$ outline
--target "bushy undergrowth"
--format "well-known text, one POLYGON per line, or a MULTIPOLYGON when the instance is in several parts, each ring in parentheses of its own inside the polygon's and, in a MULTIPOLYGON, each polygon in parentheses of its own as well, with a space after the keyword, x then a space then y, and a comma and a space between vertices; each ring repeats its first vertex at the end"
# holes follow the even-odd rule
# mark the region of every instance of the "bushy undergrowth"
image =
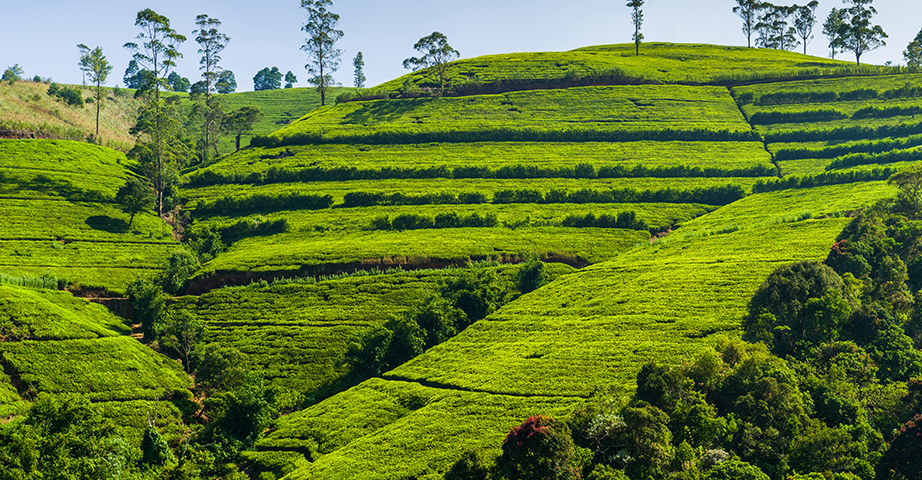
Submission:
POLYGON ((914 135, 907 138, 897 139, 885 139, 829 146, 818 148, 786 148, 780 149, 774 153, 774 160, 779 161, 812 158, 833 158, 854 153, 881 153, 896 149, 905 149, 913 147, 922 146, 922 135, 914 135))

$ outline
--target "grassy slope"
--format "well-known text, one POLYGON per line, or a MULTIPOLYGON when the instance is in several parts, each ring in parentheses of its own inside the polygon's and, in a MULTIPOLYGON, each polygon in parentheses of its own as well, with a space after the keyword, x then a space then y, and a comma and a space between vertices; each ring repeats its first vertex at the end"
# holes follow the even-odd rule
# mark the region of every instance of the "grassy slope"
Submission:
MULTIPOLYGON (((253 126, 252 132, 243 135, 241 139, 241 147, 247 146, 251 137, 258 134, 265 135, 273 132, 302 116, 309 111, 320 106, 320 95, 312 88, 294 88, 262 91, 241 92, 230 94, 218 95, 224 102, 224 110, 229 111, 250 105, 258 107, 264 116, 253 126)), ((235 139, 233 135, 225 134, 219 144, 219 150, 223 155, 234 151, 235 139)), ((333 88, 329 95, 327 103, 332 103, 332 99, 341 92, 351 90, 347 88, 333 88)), ((187 94, 180 94, 185 99, 189 98, 187 94)), ((183 104, 189 106, 188 101, 183 104)))
POLYGON ((115 193, 129 175, 124 154, 107 148, 66 140, 0 140, 0 211, 5 219, 0 228, 0 270, 6 273, 36 275, 48 272, 88 286, 98 286, 119 290, 138 274, 157 268, 177 245, 172 239, 168 229, 151 213, 138 213, 129 231, 128 218, 113 202, 115 193))
MULTIPOLYGON (((505 431, 527 416, 570 407, 575 397, 588 396, 596 385, 613 384, 630 390, 641 363, 653 358, 688 358, 722 332, 736 336, 748 297, 774 267, 801 259, 822 258, 848 219, 825 219, 778 225, 770 224, 731 233, 664 243, 627 252, 613 260, 582 270, 518 300, 444 344, 384 375, 384 380, 371 381, 286 419, 264 445, 315 445, 315 463, 299 470, 289 478, 332 478, 344 472, 355 478, 397 478, 410 475, 436 479, 467 445, 494 454, 505 431), (485 426, 476 408, 466 409, 461 418, 443 419, 437 415, 443 400, 433 401, 431 410, 421 409, 375 428, 357 425, 330 411, 338 405, 358 405, 371 390, 386 393, 365 416, 388 419, 387 402, 395 402, 405 380, 437 388, 445 396, 487 405, 511 397, 522 398, 522 406, 507 409, 500 422, 485 426), (438 430, 447 439, 436 447, 425 441, 438 430), (532 404, 532 400, 547 404, 543 408, 532 404)), ((863 200, 851 200, 851 186, 837 186, 815 196, 808 190, 792 193, 803 206, 820 211, 829 200, 858 206, 863 200)), ((706 221, 710 215, 750 211, 745 200, 700 218, 706 221)), ((769 220, 776 212, 765 207, 761 219, 769 220)), ((891 193, 885 189, 874 194, 878 197, 891 193)), ((762 194, 747 198, 756 202, 762 194)))
MULTIPOLYGON (((366 208, 313 212, 262 212, 267 220, 286 218, 291 228, 287 233, 266 237, 249 237, 234 244, 230 250, 205 266, 204 272, 296 270, 303 265, 379 261, 385 265, 405 262, 426 263, 432 259, 505 258, 531 252, 581 257, 596 263, 646 239, 636 231, 560 228, 559 224, 567 214, 614 213, 630 209, 654 226, 668 226, 697 216, 674 206, 656 213, 657 205, 594 205, 479 207, 366 208), (447 229, 435 231, 371 232, 364 230, 376 215, 423 212, 431 215, 450 210, 466 213, 496 212, 503 223, 530 225, 519 229, 447 229)), ((755 142, 637 142, 617 143, 542 143, 515 142, 381 146, 332 145, 247 150, 190 174, 190 178, 204 178, 208 172, 236 176, 253 187, 194 186, 188 190, 191 198, 208 198, 218 192, 262 193, 305 192, 332 193, 338 202, 346 192, 361 188, 418 193, 456 188, 460 191, 480 191, 489 195, 504 188, 564 189, 633 187, 646 190, 733 183, 748 187, 752 180, 729 178, 584 180, 549 179, 509 181, 477 179, 364 182, 325 182, 257 187, 263 175, 273 168, 289 169, 344 167, 372 170, 433 165, 450 169, 481 165, 493 168, 504 162, 558 167, 586 163, 598 168, 605 165, 702 167, 719 170, 770 165, 767 153, 755 142), (282 159, 261 158, 276 155, 282 159)), ((535 91, 456 98, 357 102, 317 109, 272 135, 282 137, 322 129, 324 136, 362 136, 376 132, 495 131, 509 127, 547 129, 587 128, 617 131, 700 128, 743 132, 751 130, 725 87, 622 86, 535 91)), ((240 218, 263 221, 242 211, 227 217, 200 218, 202 225, 225 225, 240 218)))
MULTIPOLYGON (((93 102, 81 107, 72 107, 47 94, 50 85, 24 81, 10 85, 5 82, 0 86, 0 130, 22 130, 36 132, 56 138, 66 138, 76 140, 84 140, 90 133, 95 134, 96 126, 96 106, 93 102)), ((140 102, 134 99, 131 90, 105 88, 104 103, 100 113, 100 130, 99 135, 104 145, 124 151, 130 148, 134 141, 128 131, 134 123, 140 102)), ((89 98, 95 96, 95 89, 76 87, 81 90, 84 98, 89 98)))
POLYGON ((82 394, 97 404, 104 414, 115 419, 126 435, 137 440, 145 424, 145 415, 158 407, 169 432, 178 424, 179 412, 172 404, 157 401, 171 398, 177 393, 187 396, 190 382, 177 363, 162 356, 128 336, 130 330, 122 319, 109 312, 105 307, 75 298, 65 292, 0 285, 0 330, 6 341, 0 342, 0 362, 4 373, 0 374, 0 418, 20 412, 29 405, 27 400, 38 394, 82 394))

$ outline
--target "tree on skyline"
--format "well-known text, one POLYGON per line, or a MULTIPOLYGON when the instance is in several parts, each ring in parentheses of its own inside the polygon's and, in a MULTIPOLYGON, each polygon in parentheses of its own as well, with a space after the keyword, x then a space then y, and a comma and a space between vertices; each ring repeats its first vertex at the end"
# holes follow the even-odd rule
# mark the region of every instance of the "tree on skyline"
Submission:
POLYGON ((114 69, 103 53, 102 49, 98 46, 91 50, 84 43, 77 46, 81 53, 79 65, 85 76, 88 74, 91 83, 95 84, 94 102, 96 107, 96 137, 99 138, 99 125, 100 113, 103 101, 102 86, 106 81, 109 73, 114 69))
POLYGON ((460 56, 459 52, 450 46, 446 36, 439 32, 434 32, 428 36, 421 39, 414 45, 414 49, 424 54, 420 57, 412 57, 408 58, 403 61, 403 68, 415 71, 428 68, 431 68, 439 82, 439 94, 442 95, 444 91, 444 87, 447 77, 447 64, 460 56))
POLYGON ((285 76, 284 79, 285 83, 285 87, 286 89, 293 88, 293 85, 298 81, 296 76, 294 75, 292 71, 288 71, 285 76))
POLYGON ((354 86, 357 88, 365 88, 365 84, 366 80, 363 69, 364 69, 364 63, 363 54, 360 50, 353 60, 354 72, 354 86))
POLYGON ((342 51, 334 47, 336 42, 345 35, 343 31, 336 29, 340 16, 327 10, 327 6, 332 6, 331 0, 301 0, 301 7, 308 12, 308 22, 302 26, 302 30, 308 35, 301 49, 306 52, 309 58, 305 68, 312 77, 307 80, 310 84, 314 85, 321 96, 321 105, 325 105, 326 94, 330 88, 337 85, 331 74, 338 69, 342 51))
POLYGON ((759 35, 756 40, 757 47, 769 48, 783 50, 792 50, 800 44, 796 37, 797 30, 788 24, 788 20, 794 12, 794 7, 774 5, 767 3, 761 4, 762 13, 759 17, 759 23, 756 25, 759 35))
POLYGON ((229 70, 223 70, 217 79, 216 88, 217 93, 226 94, 234 93, 237 87, 237 83, 233 71, 229 70))
POLYGON ((922 31, 921 29, 914 39, 908 44, 906 49, 903 53, 904 58, 907 63, 907 66, 912 67, 918 67, 922 66, 922 31))
POLYGON ((209 147, 213 144, 216 151, 218 142, 213 142, 212 138, 217 134, 216 130, 220 128, 220 121, 224 111, 215 103, 211 95, 217 90, 217 85, 223 70, 220 65, 222 59, 220 55, 230 41, 230 37, 218 30, 222 24, 220 20, 210 17, 206 14, 199 14, 194 21, 198 28, 192 32, 199 47, 197 51, 201 56, 199 62, 202 73, 203 88, 201 92, 204 96, 204 107, 200 109, 202 125, 202 161, 207 161, 209 147))
POLYGON ((282 75, 280 71, 277 67, 273 66, 272 68, 266 67, 258 72, 253 78, 254 86, 254 91, 259 91, 272 90, 281 88, 282 75))
POLYGON ((835 54, 842 50, 841 38, 843 27, 848 17, 847 10, 834 8, 830 12, 825 21, 823 27, 823 32, 828 40, 832 60, 835 59, 835 54))
POLYGON ((224 114, 222 121, 224 128, 235 135, 236 145, 236 151, 240 151, 240 143, 242 135, 247 132, 252 130, 253 125, 262 118, 262 112, 256 106, 245 106, 224 114))
POLYGON ((166 77, 176 65, 176 60, 183 57, 178 48, 187 38, 171 28, 169 19, 147 8, 137 14, 135 25, 143 30, 135 37, 141 43, 129 42, 123 46, 130 51, 139 68, 151 73, 152 88, 154 94, 133 133, 146 134, 150 137, 149 160, 152 163, 146 171, 157 195, 156 201, 158 214, 163 215, 163 194, 170 184, 171 176, 167 174, 175 169, 173 164, 181 161, 174 152, 167 152, 167 145, 174 139, 170 138, 178 129, 171 127, 174 120, 169 114, 165 114, 160 95, 160 88, 167 85, 166 77))
POLYGON ((794 6, 794 18, 793 22, 795 30, 801 39, 804 49, 804 55, 807 55, 807 47, 809 43, 813 38, 813 29, 817 23, 816 10, 819 4, 818 0, 813 0, 805 6, 794 6))
POLYGON ((635 45, 635 56, 639 56, 639 47, 644 37, 641 32, 641 28, 643 20, 643 14, 641 7, 643 6, 644 0, 628 0, 627 6, 632 8, 631 18, 634 26, 634 32, 632 36, 632 39, 635 45))
POLYGON ((886 45, 884 39, 889 38, 880 25, 871 25, 871 17, 877 13, 876 9, 872 6, 873 0, 842 0, 852 6, 847 9, 847 13, 850 18, 840 26, 839 33, 840 45, 844 51, 848 51, 854 53, 856 57, 856 64, 860 66, 860 57, 867 52, 886 45))
POLYGON ((736 0, 737 6, 733 7, 733 12, 739 16, 743 20, 742 31, 746 36, 747 40, 747 47, 751 48, 752 44, 751 39, 753 34, 757 29, 759 11, 761 10, 761 3, 757 0, 736 0))

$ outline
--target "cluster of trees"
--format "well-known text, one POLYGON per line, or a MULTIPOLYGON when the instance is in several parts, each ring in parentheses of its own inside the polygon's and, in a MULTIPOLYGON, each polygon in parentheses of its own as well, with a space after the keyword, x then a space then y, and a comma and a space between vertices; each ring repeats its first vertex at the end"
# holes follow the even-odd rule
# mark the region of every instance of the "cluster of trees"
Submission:
POLYGON ((743 21, 743 32, 747 38, 747 46, 751 47, 753 34, 757 35, 755 42, 758 47, 786 50, 793 50, 803 43, 805 55, 807 51, 807 46, 813 37, 813 29, 817 22, 815 12, 819 2, 815 0, 803 6, 793 5, 789 6, 772 4, 768 2, 760 2, 756 0, 737 0, 737 6, 732 9, 743 21))
MULTIPOLYGON (((743 20, 742 30, 747 39, 747 46, 752 47, 752 36, 757 34, 755 43, 758 47, 792 50, 802 43, 806 55, 808 45, 813 36, 813 31, 818 21, 815 13, 819 3, 815 0, 803 6, 793 5, 789 6, 777 5, 757 0, 736 0, 737 5, 732 10, 743 20)), ((884 45, 887 35, 879 25, 872 25, 871 18, 877 13, 872 4, 873 0, 842 0, 850 7, 841 9, 833 8, 823 25, 823 32, 828 38, 832 59, 838 52, 850 52, 855 54, 856 63, 860 64, 861 55, 884 45)))
MULTIPOLYGON (((254 84, 254 90, 259 91, 272 90, 281 88, 283 77, 281 73, 277 67, 273 66, 271 69, 267 67, 259 71, 253 78, 254 84)), ((292 71, 288 71, 284 76, 285 85, 284 88, 293 88, 294 84, 298 82, 297 78, 292 71)))
POLYGON ((592 399, 563 421, 536 415, 510 431, 495 462, 486 461, 473 452, 466 452, 445 476, 447 480, 466 479, 721 479, 765 480, 798 479, 922 479, 922 414, 922 272, 922 169, 897 173, 890 181, 900 189, 899 196, 864 211, 844 229, 824 262, 804 261, 774 270, 751 298, 743 325, 745 342, 724 340, 692 361, 675 366, 652 362, 640 368, 636 391, 629 399, 613 389, 601 389, 592 399))

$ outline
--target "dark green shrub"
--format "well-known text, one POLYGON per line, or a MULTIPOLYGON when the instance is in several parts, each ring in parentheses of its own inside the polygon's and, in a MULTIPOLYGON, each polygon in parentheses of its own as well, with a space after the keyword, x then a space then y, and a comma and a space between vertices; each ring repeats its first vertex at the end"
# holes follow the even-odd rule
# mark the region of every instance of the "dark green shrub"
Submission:
POLYGON ((543 262, 535 256, 531 256, 519 269, 516 276, 516 284, 519 291, 524 294, 535 290, 549 282, 549 276, 543 262))

